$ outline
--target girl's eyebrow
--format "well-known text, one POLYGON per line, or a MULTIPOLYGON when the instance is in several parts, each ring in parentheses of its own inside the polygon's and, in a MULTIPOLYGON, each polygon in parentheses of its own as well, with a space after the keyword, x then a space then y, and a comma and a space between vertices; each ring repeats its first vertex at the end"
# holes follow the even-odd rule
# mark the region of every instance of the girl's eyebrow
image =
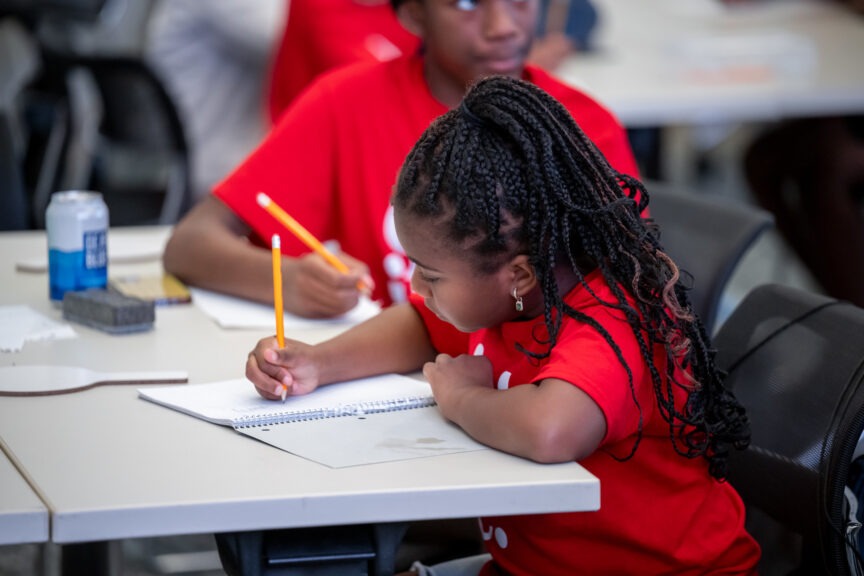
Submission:
POLYGON ((410 256, 407 256, 409 260, 413 262, 416 265, 427 270, 435 272, 441 272, 441 271, 433 267, 424 264, 414 258, 410 256))

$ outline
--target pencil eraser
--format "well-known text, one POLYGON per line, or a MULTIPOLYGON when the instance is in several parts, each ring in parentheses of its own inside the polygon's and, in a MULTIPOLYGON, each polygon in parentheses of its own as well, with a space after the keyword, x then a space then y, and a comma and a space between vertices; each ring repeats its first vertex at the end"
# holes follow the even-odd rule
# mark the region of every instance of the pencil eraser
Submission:
POLYGON ((65 319, 79 323, 113 334, 118 334, 142 331, 152 328, 155 320, 155 306, 153 302, 123 295, 117 292, 101 289, 90 289, 85 291, 68 292, 64 295, 63 304, 63 315, 65 319))

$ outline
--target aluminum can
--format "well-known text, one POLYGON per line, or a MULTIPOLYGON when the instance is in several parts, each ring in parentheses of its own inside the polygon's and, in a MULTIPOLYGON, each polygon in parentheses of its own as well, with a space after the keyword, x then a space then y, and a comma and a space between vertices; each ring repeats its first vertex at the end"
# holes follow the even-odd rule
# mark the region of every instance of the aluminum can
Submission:
POLYGON ((49 293, 52 301, 61 302, 66 291, 76 291, 91 288, 105 288, 107 284, 107 236, 109 221, 108 209, 100 193, 88 191, 64 191, 54 193, 46 210, 46 224, 49 270, 49 293))

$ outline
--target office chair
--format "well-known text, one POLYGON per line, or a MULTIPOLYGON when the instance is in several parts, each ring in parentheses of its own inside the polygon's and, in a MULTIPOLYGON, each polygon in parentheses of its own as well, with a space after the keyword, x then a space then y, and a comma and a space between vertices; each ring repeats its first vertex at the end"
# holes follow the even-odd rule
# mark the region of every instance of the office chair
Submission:
POLYGON ((380 523, 382 524, 333 527, 315 527, 279 530, 216 534, 216 540, 223 567, 229 576, 387 576, 394 573, 397 549, 407 526, 403 523, 380 523))
POLYGON ((181 119, 174 102, 148 64, 139 58, 125 57, 89 58, 83 62, 92 75, 99 92, 103 114, 92 164, 91 182, 94 189, 102 191, 111 212, 112 225, 138 224, 143 223, 174 224, 191 204, 191 190, 188 147, 181 119))
POLYGON ((149 65, 140 58, 125 56, 76 56, 44 50, 47 65, 65 75, 64 85, 60 89, 68 114, 62 163, 47 194, 44 187, 33 195, 38 227, 45 224, 40 218, 50 198, 50 192, 62 189, 91 189, 101 192, 109 209, 111 226, 175 223, 191 204, 191 191, 188 147, 179 114, 173 101, 149 65))
POLYGON ((12 13, 24 25, 40 51, 41 73, 29 84, 27 125, 31 135, 22 172, 34 228, 44 227, 44 212, 53 192, 66 189, 92 189, 102 193, 109 208, 111 226, 143 224, 174 224, 191 205, 189 155, 182 123, 174 103, 162 83, 143 58, 143 35, 152 2, 129 2, 114 0, 37 0, 12 13))
POLYGON ((21 230, 30 228, 30 208, 22 166, 28 137, 23 109, 27 86, 40 70, 41 63, 37 47, 24 27, 13 18, 0 16, 0 230, 21 230))
POLYGON ((715 332, 723 292, 734 272, 748 250, 762 234, 773 225, 773 216, 761 208, 728 200, 674 190, 655 183, 646 183, 649 196, 649 209, 652 217, 660 228, 660 242, 682 271, 693 277, 689 296, 694 310, 699 316, 708 334, 715 332))
POLYGON ((864 308, 793 288, 770 284, 758 287, 748 294, 719 330, 715 338, 717 367, 728 372, 727 385, 748 410, 752 434, 750 448, 732 455, 728 480, 739 492, 748 510, 747 527, 764 548, 760 574, 830 575, 855 576, 861 553, 855 534, 861 523, 848 515, 855 500, 845 495, 853 456, 864 428, 864 308), (847 546, 847 530, 853 543, 847 546))

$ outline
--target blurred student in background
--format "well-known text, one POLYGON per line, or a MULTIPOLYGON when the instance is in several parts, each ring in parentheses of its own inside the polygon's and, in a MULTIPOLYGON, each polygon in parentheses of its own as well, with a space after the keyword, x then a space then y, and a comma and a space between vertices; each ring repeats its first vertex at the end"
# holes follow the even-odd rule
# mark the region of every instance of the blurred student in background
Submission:
POLYGON ((431 121, 459 103, 467 86, 483 76, 502 74, 531 81, 560 100, 617 171, 636 176, 637 167, 624 130, 610 112, 585 94, 569 87, 538 68, 526 64, 537 22, 538 0, 392 0, 401 22, 422 41, 422 49, 389 61, 360 63, 322 75, 291 104, 262 145, 177 225, 164 253, 165 268, 190 284, 263 302, 273 302, 269 252, 259 248, 276 232, 283 234, 284 301, 287 311, 307 317, 329 317, 349 311, 358 302, 358 281, 370 274, 374 285, 372 297, 385 305, 406 300, 411 269, 395 234, 389 201, 396 174, 408 151, 431 121), (352 272, 342 275, 291 237, 255 202, 258 192, 265 192, 321 240, 335 239, 346 252, 338 254, 352 272))
MULTIPOLYGON (((778 230, 828 294, 864 307, 864 115, 850 115, 791 119, 772 126, 757 137, 744 153, 744 172, 752 192, 761 205, 774 213, 778 230)), ((864 0, 840 0, 858 19, 859 25, 864 25, 864 0)))
POLYGON ((416 51, 421 41, 400 24, 388 0, 288 0, 288 16, 273 66, 269 84, 268 103, 270 119, 274 124, 293 99, 320 74, 331 69, 357 62, 374 61, 384 62, 416 51))
POLYGON ((264 110, 265 88, 268 82, 271 59, 285 18, 285 0, 205 0, 162 0, 156 3, 148 25, 146 55, 177 105, 183 124, 190 152, 191 176, 194 200, 202 198, 259 144, 270 127, 264 110))
POLYGON ((528 60, 533 64, 553 72, 569 56, 574 53, 591 49, 591 37, 598 20, 597 10, 589 0, 541 0, 537 28, 537 39, 528 60))
MULTIPOLYGON (((322 72, 356 62, 371 61, 383 62, 417 51, 420 47, 420 40, 401 25, 388 0, 288 0, 288 15, 275 58, 269 85, 268 108, 270 119, 274 124, 293 99, 322 72)), ((590 48, 590 36, 597 21, 597 12, 589 0, 540 0, 535 39, 527 61, 552 72, 569 54, 590 48)))
POLYGON ((864 306, 864 116, 849 117, 814 118, 789 121, 772 128, 758 137, 745 153, 745 174, 753 193, 761 205, 773 213, 779 231, 828 294, 864 306))

